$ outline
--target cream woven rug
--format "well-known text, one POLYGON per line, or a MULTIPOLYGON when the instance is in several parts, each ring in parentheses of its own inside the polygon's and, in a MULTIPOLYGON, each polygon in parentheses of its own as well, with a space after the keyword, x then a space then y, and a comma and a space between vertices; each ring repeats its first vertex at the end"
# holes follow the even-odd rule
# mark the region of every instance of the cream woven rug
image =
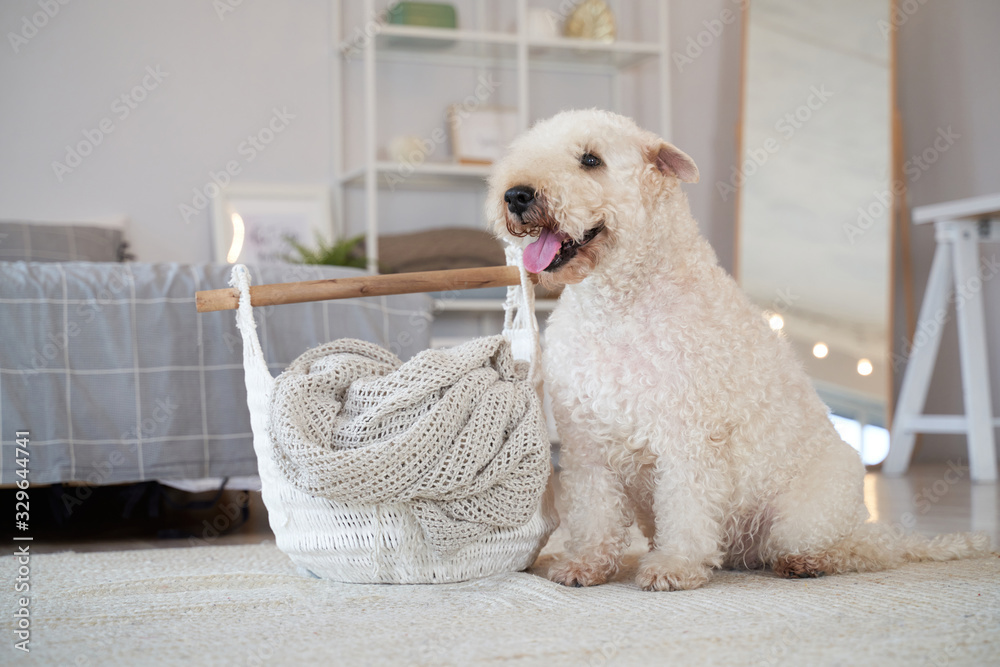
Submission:
MULTIPOLYGON (((435 586, 346 585, 301 577, 272 543, 254 545, 32 556, 30 563, 31 653, 13 649, 14 582, 18 566, 10 555, 0 560, 1 580, 7 582, 0 663, 90 666, 113 664, 261 665, 266 664, 377 665, 463 665, 506 661, 527 665, 655 665, 660 664, 779 665, 1000 665, 1000 558, 910 566, 891 572, 785 581, 763 573, 721 572, 701 591, 644 594, 628 580, 589 589, 567 589, 532 574, 516 573, 466 583, 435 586)), ((543 571, 548 557, 541 557, 537 571, 543 571)))

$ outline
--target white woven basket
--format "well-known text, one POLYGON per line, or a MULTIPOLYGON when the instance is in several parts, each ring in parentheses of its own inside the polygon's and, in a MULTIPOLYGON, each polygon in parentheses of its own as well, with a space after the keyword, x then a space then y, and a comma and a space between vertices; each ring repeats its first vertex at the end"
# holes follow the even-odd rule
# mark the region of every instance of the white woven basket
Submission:
MULTIPOLYGON (((249 296, 250 276, 245 266, 234 266, 232 284, 241 292, 237 323, 243 337, 243 355, 248 401, 263 497, 278 547, 311 576, 357 583, 440 583, 461 581, 529 567, 558 523, 550 482, 532 519, 516 529, 495 529, 447 557, 436 554, 426 543, 422 527, 406 504, 350 505, 312 496, 297 489, 283 478, 275 462, 268 425, 270 400, 275 381, 268 369, 258 339, 249 296)), ((531 286, 522 267, 522 286, 508 288, 505 334, 511 342, 515 358, 532 361, 532 377, 537 379, 538 339, 531 286)), ((520 256, 509 250, 508 262, 520 265, 520 256)))

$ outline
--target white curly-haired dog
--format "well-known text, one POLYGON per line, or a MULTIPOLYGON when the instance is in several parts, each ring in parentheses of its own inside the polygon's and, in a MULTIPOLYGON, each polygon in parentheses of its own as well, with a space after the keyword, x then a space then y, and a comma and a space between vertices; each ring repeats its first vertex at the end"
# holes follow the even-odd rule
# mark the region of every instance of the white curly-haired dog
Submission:
POLYGON ((679 183, 698 181, 698 169, 688 155, 624 117, 601 110, 567 111, 539 124, 515 141, 492 175, 486 210, 496 234, 524 245, 524 265, 547 286, 566 285, 546 330, 543 363, 561 440, 561 481, 568 505, 569 553, 549 569, 550 578, 565 585, 587 586, 604 583, 619 567, 633 520, 652 542, 639 564, 637 583, 646 590, 692 589, 708 581, 712 567, 770 567, 780 575, 799 577, 893 567, 908 561, 964 558, 989 553, 989 538, 983 534, 953 534, 929 539, 869 522, 862 495, 864 467, 857 452, 841 440, 787 341, 769 328, 761 313, 722 268, 709 244, 701 237, 679 183))

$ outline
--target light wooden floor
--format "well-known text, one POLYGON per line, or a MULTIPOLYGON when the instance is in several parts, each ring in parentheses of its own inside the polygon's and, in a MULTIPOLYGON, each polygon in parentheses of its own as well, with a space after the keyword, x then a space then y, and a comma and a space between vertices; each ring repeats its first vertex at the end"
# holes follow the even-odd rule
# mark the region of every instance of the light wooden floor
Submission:
POLYGON ((974 484, 969 480, 967 467, 953 465, 926 465, 913 467, 905 477, 888 478, 878 472, 866 475, 864 492, 865 502, 873 518, 929 535, 945 532, 986 531, 992 537, 994 549, 1000 548, 1000 484, 974 484))
MULTIPOLYGON (((967 469, 941 465, 926 465, 913 468, 904 478, 888 478, 876 472, 869 473, 865 479, 864 498, 872 516, 878 520, 930 535, 945 532, 984 530, 990 534, 995 549, 1000 548, 1000 484, 971 484, 967 469)), ((251 514, 248 522, 230 534, 212 537, 210 529, 194 542, 189 539, 129 539, 35 542, 31 549, 36 553, 50 553, 64 551, 101 551, 187 547, 197 544, 223 545, 254 544, 274 538, 267 524, 266 511, 257 492, 251 495, 251 514)))

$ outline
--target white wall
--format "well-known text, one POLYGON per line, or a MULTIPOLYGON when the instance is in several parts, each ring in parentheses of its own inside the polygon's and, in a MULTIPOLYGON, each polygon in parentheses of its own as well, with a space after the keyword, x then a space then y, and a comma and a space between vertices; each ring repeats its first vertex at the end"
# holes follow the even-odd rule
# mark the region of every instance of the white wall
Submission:
POLYGON ((673 69, 673 96, 674 142, 692 157, 699 167, 701 179, 697 185, 686 186, 693 213, 699 221, 702 231, 713 245, 723 266, 732 271, 735 233, 735 197, 722 200, 715 183, 730 181, 730 170, 737 161, 737 133, 740 111, 740 66, 742 58, 742 24, 739 1, 735 0, 686 0, 671 3, 671 49, 683 56, 699 53, 691 44, 707 43, 692 63, 680 62, 673 69), (735 20, 729 22, 730 11, 735 20))
POLYGON ((68 2, 52 19, 15 52, 7 33, 20 33, 24 19, 41 11, 36 0, 5 0, 0 6, 0 28, 5 36, 0 48, 0 219, 70 221, 128 218, 127 237, 141 260, 209 261, 212 251, 207 207, 185 222, 178 205, 193 202, 192 190, 210 183, 209 171, 220 171, 231 160, 237 161, 242 181, 327 183, 330 175, 329 6, 327 0, 297 0, 293 4, 246 1, 220 18, 212 2, 151 0, 68 2), (65 160, 66 145, 78 143, 106 117, 114 128, 75 169, 58 180, 51 163, 65 160), (250 161, 251 149, 239 152, 240 143, 267 126, 276 107, 295 116, 281 133, 250 161), (147 66, 167 74, 126 117, 115 100, 142 83, 147 66))
MULTIPOLYGON (((0 219, 67 221, 127 220, 126 234, 140 260, 148 261, 208 261, 212 256, 209 212, 206 207, 185 221, 179 206, 197 204, 192 191, 210 184, 210 175, 235 159, 243 182, 330 183, 332 178, 331 123, 331 68, 330 1, 298 0, 282 3, 247 0, 67 1, 39 30, 14 48, 6 34, 18 34, 40 9, 37 0, 6 0, 0 4, 0 27, 5 37, 0 52, 0 219), (113 129, 70 173, 55 174, 52 162, 65 162, 66 147, 82 141, 106 119, 113 129), (295 116, 281 133, 251 160, 243 142, 266 127, 276 107, 295 116), (145 79, 150 88, 125 118, 120 98, 145 79), (147 66, 166 73, 159 83, 146 75, 147 66), (216 6, 240 3, 220 17, 216 6)), ((713 196, 715 179, 724 178, 735 154, 740 27, 730 23, 691 64, 673 68, 674 141, 694 157, 702 171, 702 183, 688 188, 696 214, 728 267, 731 262, 732 206, 713 196)), ((428 78, 428 68, 395 63, 380 67, 379 87, 386 96, 401 95, 410 103, 384 109, 380 120, 420 135, 443 123, 443 108, 451 98, 459 99, 475 86, 475 70, 448 70, 428 78)), ((457 224, 474 226, 481 221, 481 195, 433 192, 396 194, 382 199, 381 217, 385 231, 457 224)), ((611 87, 590 77, 551 73, 532 79, 535 116, 570 106, 608 106, 611 87)), ((725 9, 738 7, 733 0, 673 2, 671 36, 679 50, 725 9)), ((631 85, 631 104, 641 121, 652 127, 657 114, 656 91, 647 75, 631 85)), ((655 21, 631 11, 633 0, 617 0, 624 30, 641 30, 645 39, 654 38, 655 21)), ((507 83, 490 103, 516 104, 513 72, 499 72, 507 83)), ((355 195, 347 227, 354 232, 362 231, 360 203, 355 195)), ((360 117, 356 111, 345 116, 348 138, 357 137, 360 117)), ((361 19, 357 0, 348 13, 345 35, 361 19)), ((359 66, 350 66, 347 90, 357 90, 359 66)), ((502 12, 494 10, 499 22, 510 23, 502 12)), ((357 92, 348 95, 348 105, 356 103, 357 92)))
MULTIPOLYGON (((907 158, 918 155, 932 146, 938 129, 951 127, 961 137, 915 180, 910 181, 910 204, 916 206, 1000 192, 1000 41, 996 38, 1000 25, 1000 4, 994 0, 928 0, 911 4, 919 6, 899 28, 899 99, 904 125, 907 158)), ((927 411, 937 413, 962 412, 962 397, 956 332, 953 320, 945 331, 934 382, 928 398, 927 411)), ((1000 413, 1000 279, 993 278, 984 287, 994 415, 1000 413)), ((918 461, 967 458, 965 437, 959 436, 922 435, 918 461)), ((914 272, 917 303, 922 299, 934 249, 933 230, 919 227, 913 233, 914 272)), ((1000 258, 1000 245, 983 246, 983 256, 1000 258)), ((897 316, 896 345, 907 336, 901 318, 897 316)))

